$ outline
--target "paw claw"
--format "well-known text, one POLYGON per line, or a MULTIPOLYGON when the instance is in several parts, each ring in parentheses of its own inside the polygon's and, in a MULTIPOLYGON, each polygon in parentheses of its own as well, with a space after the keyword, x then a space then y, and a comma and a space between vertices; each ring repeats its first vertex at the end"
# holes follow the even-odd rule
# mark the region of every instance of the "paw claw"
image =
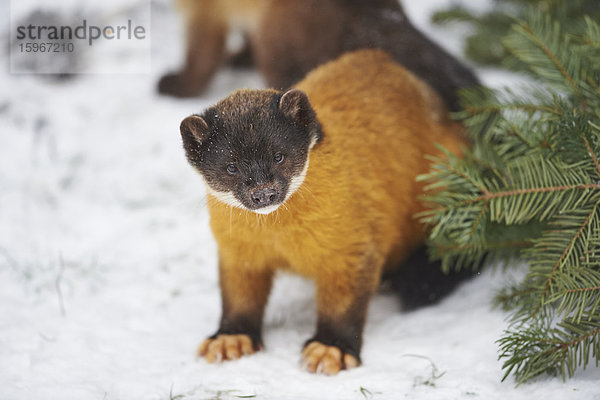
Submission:
POLYGON ((198 357, 204 357, 208 363, 218 363, 229 360, 235 360, 244 355, 249 355, 255 353, 252 341, 249 336, 241 334, 236 335, 218 335, 215 339, 210 338, 205 340, 198 348, 198 357))
POLYGON ((306 346, 302 353, 302 365, 305 370, 314 373, 330 375, 335 375, 341 370, 355 368, 361 363, 353 356, 349 354, 344 354, 338 347, 325 345, 319 342, 313 341, 306 346))
POLYGON ((344 364, 346 369, 349 369, 358 367, 360 364, 360 362, 353 356, 349 354, 345 354, 344 357, 344 364))

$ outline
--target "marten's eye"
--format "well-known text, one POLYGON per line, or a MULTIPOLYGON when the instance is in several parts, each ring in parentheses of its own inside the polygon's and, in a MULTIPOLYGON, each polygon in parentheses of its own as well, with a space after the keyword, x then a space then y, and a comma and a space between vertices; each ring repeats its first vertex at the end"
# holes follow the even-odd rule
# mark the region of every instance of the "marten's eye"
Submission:
POLYGON ((283 154, 278 152, 279 153, 276 153, 274 157, 274 161, 279 164, 280 163, 282 163, 284 159, 284 155, 283 154))
POLYGON ((237 167, 233 163, 229 163, 231 164, 228 164, 226 169, 227 169, 228 174, 233 175, 235 175, 238 171, 237 167))

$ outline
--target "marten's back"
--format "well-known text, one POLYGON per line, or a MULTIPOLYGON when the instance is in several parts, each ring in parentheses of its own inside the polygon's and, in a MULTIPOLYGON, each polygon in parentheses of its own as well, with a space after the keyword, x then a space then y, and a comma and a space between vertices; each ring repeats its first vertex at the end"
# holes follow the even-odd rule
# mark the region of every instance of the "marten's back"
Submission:
POLYGON ((308 192, 318 192, 329 201, 320 201, 321 212, 337 214, 344 210, 347 215, 341 220, 348 224, 348 232, 358 232, 355 228, 362 225, 370 232, 381 251, 391 256, 390 262, 397 264, 411 249, 424 241, 424 231, 413 215, 423 209, 418 198, 423 187, 415 181, 416 177, 428 171, 430 163, 423 157, 428 154, 440 154, 434 143, 440 143, 454 153, 460 153, 460 147, 466 144, 460 124, 449 120, 444 105, 432 89, 381 51, 365 50, 346 55, 315 70, 295 87, 306 92, 323 128, 324 139, 310 154, 310 165, 305 183, 308 192))

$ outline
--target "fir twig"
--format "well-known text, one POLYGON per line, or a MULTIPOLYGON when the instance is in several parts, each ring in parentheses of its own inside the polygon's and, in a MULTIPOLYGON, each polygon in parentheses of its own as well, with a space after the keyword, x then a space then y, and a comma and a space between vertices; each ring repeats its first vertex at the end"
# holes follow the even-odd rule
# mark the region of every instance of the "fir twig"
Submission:
MULTIPOLYGON (((432 172, 420 178, 427 183, 429 210, 419 216, 431 226, 430 237, 432 255, 441 258, 444 269, 465 267, 484 258, 507 262, 518 255, 529 264, 529 271, 521 282, 501 291, 496 297, 496 303, 511 312, 511 328, 499 341, 506 377, 513 374, 519 384, 544 372, 571 376, 579 366, 585 368, 591 358, 600 364, 600 69, 600 25, 591 18, 586 18, 586 30, 564 31, 562 26, 547 15, 530 11, 526 21, 517 22, 502 43, 518 62, 519 68, 528 71, 543 87, 522 92, 480 90, 463 92, 465 110, 456 116, 462 119, 474 143, 472 150, 461 160, 447 153, 445 158, 433 159, 432 172)), ((575 3, 600 12, 600 8, 584 0, 574 0, 555 8, 555 12, 576 15, 575 3)))
POLYGON ((596 204, 585 220, 580 229, 578 230, 569 244, 565 249, 556 263, 552 269, 551 273, 549 274, 545 283, 544 288, 540 296, 540 302, 538 306, 534 312, 532 316, 533 318, 538 313, 540 309, 543 305, 545 297, 547 296, 550 285, 555 275, 560 268, 564 266, 564 261, 575 246, 581 235, 588 226, 592 218, 597 211, 598 204, 596 204))

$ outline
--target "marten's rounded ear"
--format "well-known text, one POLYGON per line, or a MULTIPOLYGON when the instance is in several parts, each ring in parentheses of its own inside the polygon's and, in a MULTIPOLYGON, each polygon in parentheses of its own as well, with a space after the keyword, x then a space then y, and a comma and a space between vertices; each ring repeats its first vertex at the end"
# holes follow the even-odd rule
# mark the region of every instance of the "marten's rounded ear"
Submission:
POLYGON ((307 96, 303 91, 296 89, 290 89, 281 96, 279 103, 279 108, 286 116, 295 121, 296 121, 305 117, 309 110, 313 111, 307 96))
POLYGON ((186 118, 181 122, 180 129, 181 134, 183 139, 186 144, 190 144, 195 141, 198 144, 202 144, 203 141, 207 136, 209 132, 209 128, 205 120, 201 116, 193 115, 186 118))
POLYGON ((315 142, 319 142, 322 136, 321 127, 316 117, 316 114, 311 105, 307 96, 303 91, 296 89, 290 89, 283 94, 279 101, 279 108, 282 113, 299 127, 305 129, 310 135, 315 142))

